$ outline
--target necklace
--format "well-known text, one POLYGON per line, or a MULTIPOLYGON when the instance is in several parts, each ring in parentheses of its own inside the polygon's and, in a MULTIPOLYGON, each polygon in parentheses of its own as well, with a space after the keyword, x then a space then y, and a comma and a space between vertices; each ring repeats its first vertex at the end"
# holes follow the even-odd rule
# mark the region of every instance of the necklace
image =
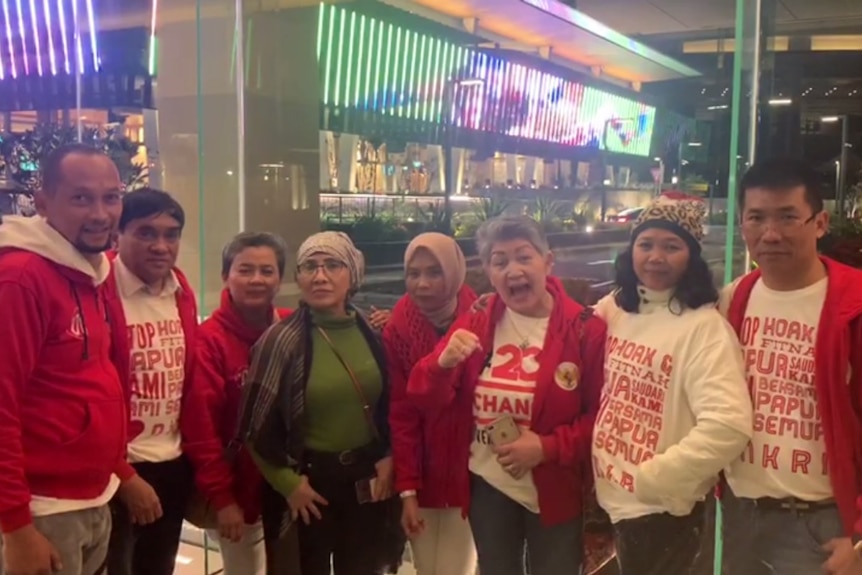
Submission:
POLYGON ((518 346, 521 351, 525 351, 530 345, 529 336, 533 330, 529 330, 527 335, 525 335, 518 326, 513 315, 510 315, 509 318, 511 325, 514 330, 516 334, 517 338, 521 340, 518 346))

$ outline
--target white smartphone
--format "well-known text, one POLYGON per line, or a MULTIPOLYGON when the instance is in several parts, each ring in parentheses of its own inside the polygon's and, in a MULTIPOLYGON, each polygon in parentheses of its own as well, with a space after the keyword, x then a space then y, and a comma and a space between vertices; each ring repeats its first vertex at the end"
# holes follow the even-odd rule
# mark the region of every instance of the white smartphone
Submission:
POLYGON ((521 434, 520 429, 514 419, 509 415, 501 417, 489 424, 487 428, 488 436, 492 445, 498 447, 512 442, 519 438, 521 434))

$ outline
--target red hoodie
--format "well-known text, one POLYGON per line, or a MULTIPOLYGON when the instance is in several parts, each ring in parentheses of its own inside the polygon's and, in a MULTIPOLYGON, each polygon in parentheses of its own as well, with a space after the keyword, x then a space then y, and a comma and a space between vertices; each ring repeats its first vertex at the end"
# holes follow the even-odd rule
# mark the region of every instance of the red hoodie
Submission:
MULTIPOLYGON (((112 327, 112 340, 111 359, 116 367, 124 390, 127 412, 130 412, 131 398, 131 341, 120 292, 117 283, 113 263, 109 276, 102 286, 109 317, 112 327)), ((176 293, 176 301, 185 341, 186 354, 184 360, 185 379, 184 384, 182 406, 186 405, 185 399, 194 368, 194 345, 198 322, 197 307, 194 293, 186 277, 177 267, 173 271, 180 286, 176 293)), ((136 473, 127 463, 119 476, 122 481, 136 473)), ((184 417, 186 409, 181 409, 181 427, 184 434, 184 417)), ((116 253, 109 253, 108 257, 112 260, 116 258, 116 253)))
MULTIPOLYGON (((255 524, 261 513, 260 492, 262 478, 250 456, 242 449, 233 468, 226 460, 224 454, 226 447, 235 434, 240 404, 242 379, 248 367, 251 348, 266 330, 248 325, 239 314, 233 304, 228 291, 224 290, 221 297, 221 305, 199 328, 196 345, 196 372, 187 393, 188 404, 195 407, 184 412, 183 448, 195 468, 195 483, 217 511, 235 503, 243 510, 246 524, 255 524)), ((285 308, 272 311, 282 320, 292 312, 285 308)))
MULTIPOLYGON (((862 528, 862 518, 855 502, 862 492, 862 407, 862 288, 862 271, 844 265, 825 257, 821 258, 827 269, 828 283, 826 296, 818 326, 815 353, 815 386, 818 408, 821 414, 831 482, 846 534, 854 533, 857 521, 862 528)), ((734 290, 727 312, 729 322, 739 336, 751 292, 761 275, 757 270, 740 279, 734 290)))
MULTIPOLYGON (((542 351, 535 357, 539 364, 530 428, 541 437, 545 461, 532 471, 538 494, 541 522, 548 527, 572 520, 581 514, 584 492, 592 477, 590 460, 592 431, 599 404, 603 380, 604 349, 607 329, 605 323, 566 295, 558 278, 548 277, 547 288, 555 299, 542 351), (555 383, 555 373, 561 362, 572 362, 579 368, 580 378, 574 390, 566 391, 555 383)), ((450 445, 453 473, 461 474, 457 481, 461 491, 458 501, 464 502, 464 514, 469 506, 469 455, 474 433, 473 416, 475 387, 488 359, 484 353, 475 353, 466 361, 454 369, 442 369, 437 361, 452 333, 459 329, 469 330, 479 337, 483 350, 492 350, 496 326, 505 311, 505 303, 495 294, 484 308, 461 316, 431 354, 422 359, 413 369, 408 384, 408 397, 427 410, 449 409, 458 426, 450 445)))
MULTIPOLYGON (((466 501, 461 498, 468 490, 468 486, 458 484, 460 480, 466 480, 467 476, 457 473, 457 464, 451 446, 460 434, 459 427, 464 422, 455 411, 445 409, 422 412, 407 398, 407 384, 412 367, 433 350, 442 337, 409 296, 404 295, 396 304, 383 333, 391 390, 391 396, 389 416, 395 472, 395 485, 398 492, 417 490, 419 505, 425 508, 465 507, 466 501)), ((477 295, 465 285, 458 294, 457 317, 468 312, 477 295)))
POLYGON ((109 265, 104 257, 97 269, 41 218, 7 218, 0 225, 0 380, 0 525, 6 533, 30 524, 30 496, 82 501, 109 498, 110 478, 124 462, 126 415, 118 374, 109 359, 111 333, 98 285, 107 278, 109 265))

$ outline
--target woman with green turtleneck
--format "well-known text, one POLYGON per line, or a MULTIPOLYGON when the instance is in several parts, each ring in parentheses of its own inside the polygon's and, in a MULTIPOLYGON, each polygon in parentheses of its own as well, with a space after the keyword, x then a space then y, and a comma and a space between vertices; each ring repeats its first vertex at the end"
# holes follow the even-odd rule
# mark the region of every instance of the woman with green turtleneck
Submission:
POLYGON ((335 575, 374 575, 397 571, 405 540, 400 528, 400 501, 393 494, 393 474, 388 421, 389 392, 380 336, 350 303, 350 296, 358 289, 364 274, 364 258, 344 233, 324 232, 309 237, 298 250, 296 280, 303 298, 300 306, 290 317, 270 328, 253 349, 251 366, 245 380, 238 438, 247 446, 271 488, 264 506, 264 521, 270 534, 276 525, 282 533, 294 520, 297 524, 302 575, 329 575, 333 566, 335 575))

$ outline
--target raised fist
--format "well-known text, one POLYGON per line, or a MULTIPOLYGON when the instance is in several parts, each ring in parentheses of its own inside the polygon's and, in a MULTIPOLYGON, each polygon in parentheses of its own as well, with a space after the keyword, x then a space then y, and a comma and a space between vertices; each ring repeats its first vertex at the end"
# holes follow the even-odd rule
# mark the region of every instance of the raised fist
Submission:
POLYGON ((456 367, 468 358, 475 352, 482 349, 478 336, 468 330, 462 329, 458 329, 450 337, 445 348, 438 359, 439 366, 445 369, 450 369, 456 367))

